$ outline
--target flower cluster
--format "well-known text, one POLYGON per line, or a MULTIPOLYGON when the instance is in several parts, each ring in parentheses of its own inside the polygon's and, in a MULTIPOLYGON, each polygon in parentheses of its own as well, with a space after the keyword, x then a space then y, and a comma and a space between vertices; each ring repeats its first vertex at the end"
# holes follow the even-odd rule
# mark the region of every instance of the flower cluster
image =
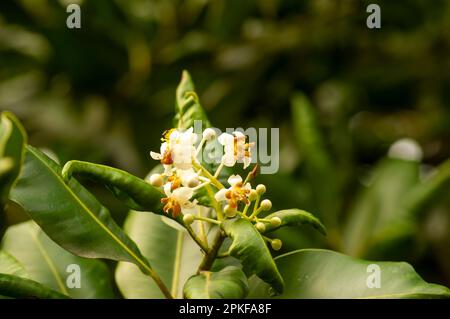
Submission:
MULTIPOLYGON (((261 196, 265 193, 266 187, 261 184, 253 189, 250 182, 255 177, 257 166, 250 172, 244 180, 241 176, 232 174, 227 179, 229 186, 224 186, 218 177, 224 167, 232 167, 239 163, 243 163, 244 170, 250 166, 252 159, 251 148, 254 144, 246 142, 246 137, 242 132, 224 133, 217 137, 215 130, 208 128, 203 131, 202 138, 198 143, 198 136, 193 131, 193 127, 183 131, 176 129, 172 129, 163 133, 160 153, 150 152, 152 158, 161 162, 165 170, 160 174, 152 174, 149 179, 150 184, 156 187, 161 187, 165 195, 161 200, 164 213, 176 218, 182 215, 184 223, 188 227, 195 220, 199 220, 219 224, 223 219, 237 217, 249 219, 262 234, 266 230, 265 222, 277 226, 282 222, 277 216, 269 220, 258 218, 258 214, 263 211, 269 211, 273 205, 269 199, 261 200, 261 196), (207 170, 197 158, 205 145, 216 138, 223 147, 223 153, 220 163, 214 173, 207 170), (202 204, 197 199, 193 199, 201 189, 206 187, 216 213, 215 216, 206 217, 199 214, 202 204), (253 204, 253 210, 249 211, 253 204)), ((281 240, 267 238, 273 249, 281 249, 281 240)))

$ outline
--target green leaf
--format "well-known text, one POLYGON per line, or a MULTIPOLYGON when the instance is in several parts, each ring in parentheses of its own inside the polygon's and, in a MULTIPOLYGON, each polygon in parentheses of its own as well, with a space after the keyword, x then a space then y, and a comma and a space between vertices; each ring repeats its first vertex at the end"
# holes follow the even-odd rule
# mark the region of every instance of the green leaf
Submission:
POLYGON ((401 254, 410 254, 411 250, 410 246, 416 244, 415 239, 423 215, 435 203, 439 196, 445 196, 448 187, 450 183, 450 161, 446 161, 435 169, 425 180, 411 186, 398 201, 398 206, 395 210, 395 215, 392 215, 390 222, 385 225, 372 239, 366 255, 371 256, 391 256, 393 259, 401 254))
POLYGON ((145 273, 149 274, 153 272, 148 262, 139 250, 135 243, 119 228, 111 217, 108 210, 98 202, 96 198, 73 178, 66 185, 61 174, 61 168, 53 161, 40 151, 28 145, 23 170, 16 184, 11 193, 11 199, 23 207, 31 217, 53 241, 75 255, 88 258, 104 258, 135 263, 145 273))
POLYGON ((15 298, 26 298, 53 299, 65 299, 69 297, 53 290, 41 284, 31 280, 12 275, 4 274, 0 274, 0 296, 3 296, 15 298))
MULTIPOLYGON (((131 211, 128 216, 125 222, 124 228, 127 234, 138 244, 146 258, 150 261, 152 265, 164 282, 172 288, 172 294, 176 297, 182 297, 182 288, 185 281, 196 272, 198 264, 201 262, 202 254, 199 248, 188 235, 186 232, 178 231, 164 223, 161 216, 148 213, 131 211)), ((151 279, 143 275, 134 264, 120 262, 117 267, 115 276, 117 284, 124 297, 129 298, 161 298, 162 294, 151 279)))
POLYGON ((190 299, 235 299, 244 298, 248 292, 248 284, 247 279, 243 271, 237 267, 229 266, 217 272, 203 271, 199 274, 189 278, 184 287, 184 297, 190 299))
POLYGON ((209 121, 199 101, 198 95, 196 93, 194 84, 189 73, 185 70, 183 71, 181 80, 177 88, 176 93, 176 115, 174 121, 174 126, 179 129, 187 129, 194 126, 194 121, 203 121, 201 122, 203 129, 211 126, 209 121))
POLYGON ((302 210, 296 209, 288 209, 275 212, 264 217, 264 219, 270 219, 274 217, 277 217, 281 219, 281 223, 279 226, 275 226, 268 222, 264 222, 266 228, 265 233, 273 231, 281 227, 286 226, 299 226, 305 224, 309 224, 317 230, 324 235, 326 235, 326 230, 322 223, 315 216, 308 212, 302 210))
POLYGON ((305 95, 296 92, 291 99, 292 111, 292 116, 294 127, 294 132, 305 162, 306 170, 310 182, 312 186, 316 204, 319 208, 318 215, 325 223, 329 227, 335 227, 337 223, 337 215, 336 203, 338 203, 337 196, 337 184, 335 170, 332 164, 331 157, 326 148, 319 126, 314 109, 305 95))
POLYGON ((10 190, 19 174, 24 156, 24 147, 27 138, 23 127, 14 115, 8 112, 2 112, 0 118, 0 205, 4 203, 9 194, 10 190))
MULTIPOLYGON (((414 270, 410 265, 404 262, 376 262, 361 260, 328 250, 314 249, 306 249, 288 253, 276 258, 277 265, 286 283, 285 292, 279 298, 291 299, 304 298, 437 298, 450 298, 450 289, 439 285, 426 283, 414 270), (380 285, 378 289, 374 284, 374 276, 378 265, 380 272, 380 285)), ((252 280, 250 284, 250 291, 249 298, 261 298, 268 297, 268 285, 259 280, 252 280)))
POLYGON ((61 248, 48 238, 33 221, 29 221, 9 227, 2 242, 2 249, 8 252, 16 258, 25 268, 29 276, 28 278, 43 284, 63 294, 68 295, 74 298, 114 298, 108 267, 104 263, 98 260, 86 259, 75 256, 61 248), (71 272, 67 271, 69 265, 77 265, 80 269, 80 288, 69 288, 66 281, 71 272))
MULTIPOLYGON (((69 161, 63 166, 62 175, 65 181, 69 181, 72 176, 75 175, 86 177, 96 182, 106 185, 115 195, 132 209, 140 211, 150 211, 163 215, 161 198, 164 197, 162 192, 145 181, 127 172, 111 167, 103 165, 79 161, 69 161)), ((182 217, 178 217, 178 221, 182 222, 182 217)))
POLYGON ((422 212, 434 201, 436 197, 447 190, 447 187, 450 183, 450 160, 447 160, 436 168, 424 181, 416 185, 406 194, 402 210, 405 214, 405 216, 416 217, 422 212))
POLYGON ((25 268, 24 267, 18 260, 8 253, 4 251, 0 250, 0 274, 7 274, 25 278, 28 278, 28 274, 25 268))
POLYGON ((221 226, 225 233, 233 240, 229 250, 230 255, 238 259, 242 262, 244 272, 249 276, 255 274, 260 278, 271 285, 277 293, 281 293, 283 290, 283 279, 280 274, 264 240, 261 235, 249 221, 241 218, 237 218, 224 221, 221 226))
POLYGON ((343 245, 344 243, 344 252, 353 256, 367 256, 368 252, 376 239, 377 238, 383 238, 389 228, 390 234, 385 239, 394 235, 403 234, 411 234, 412 230, 409 221, 404 214, 401 214, 401 203, 406 195, 419 181, 419 163, 415 161, 410 161, 401 159, 387 158, 380 162, 374 170, 371 184, 359 196, 355 205, 351 211, 344 229, 343 245), (395 225, 394 230, 391 225, 395 225))

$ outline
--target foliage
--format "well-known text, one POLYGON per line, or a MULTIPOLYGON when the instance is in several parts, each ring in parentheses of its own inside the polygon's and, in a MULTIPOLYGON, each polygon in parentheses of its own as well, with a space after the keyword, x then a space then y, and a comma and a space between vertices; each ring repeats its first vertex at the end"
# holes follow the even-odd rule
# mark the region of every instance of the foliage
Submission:
MULTIPOLYGON (((2 185, 2 194, 23 208, 33 221, 9 227, 3 241, 0 256, 0 294, 9 297, 33 296, 47 298, 73 297, 82 298, 94 297, 105 298, 112 296, 108 269, 98 258, 117 261, 115 280, 123 296, 134 298, 184 297, 191 298, 232 298, 277 296, 287 298, 397 298, 450 297, 450 290, 443 286, 425 283, 408 263, 367 261, 324 249, 305 249, 274 256, 283 246, 283 230, 294 230, 317 244, 347 250, 354 255, 388 256, 407 240, 414 240, 421 214, 437 199, 450 180, 447 161, 425 179, 419 179, 419 148, 412 141, 402 141, 392 146, 388 157, 376 167, 371 185, 363 191, 348 218, 348 226, 341 232, 338 215, 332 208, 341 188, 335 177, 318 173, 325 171, 335 172, 334 163, 323 158, 332 158, 322 143, 313 109, 305 97, 297 94, 291 99, 298 140, 311 154, 308 160, 314 177, 318 179, 314 187, 316 193, 329 190, 319 188, 331 178, 333 194, 317 197, 324 202, 319 208, 324 224, 312 213, 296 208, 277 211, 269 200, 271 183, 254 185, 257 169, 251 166, 251 144, 246 143, 246 136, 237 131, 216 136, 200 103, 191 78, 185 70, 177 92, 175 128, 163 133, 160 151, 150 155, 164 166, 143 179, 113 167, 80 161, 69 161, 62 167, 43 152, 27 144, 26 135, 17 120, 8 113, 3 113, 0 139, 3 150, 1 159, 12 158, 15 175, 2 185), (90 191, 77 181, 77 177, 85 177, 107 187, 115 197, 130 209, 124 228, 118 226, 108 211, 90 191), (81 267, 83 289, 73 292, 63 285, 63 273, 68 264, 76 264, 81 267), (225 151, 213 168, 207 166, 200 155, 209 142, 220 146, 225 151), (373 264, 381 270, 381 289, 373 290, 368 283, 368 270, 373 264), (204 126, 199 141, 189 125, 199 119, 204 126), (245 179, 229 171, 242 165, 250 171, 245 179), (329 234, 324 241, 305 231, 303 224, 323 235, 329 234), (209 199, 205 202, 195 199, 194 193, 201 191, 209 199), (225 174, 227 182, 220 178, 225 174)), ((289 244, 284 250, 292 250, 289 244)))

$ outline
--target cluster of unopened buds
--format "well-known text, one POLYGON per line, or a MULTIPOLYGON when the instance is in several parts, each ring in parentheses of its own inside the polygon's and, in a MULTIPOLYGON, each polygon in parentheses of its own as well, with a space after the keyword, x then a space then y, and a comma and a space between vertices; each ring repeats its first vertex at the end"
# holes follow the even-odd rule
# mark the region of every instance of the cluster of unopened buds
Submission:
MULTIPOLYGON (((228 187, 224 186, 218 178, 224 167, 232 167, 239 163, 243 163, 244 170, 249 167, 252 159, 251 154, 252 143, 246 143, 246 137, 242 132, 223 133, 217 137, 215 129, 207 128, 202 133, 202 137, 199 144, 197 135, 193 131, 193 127, 183 131, 176 129, 172 129, 163 133, 160 153, 150 152, 150 156, 154 159, 160 161, 164 168, 162 173, 154 174, 149 177, 150 184, 163 190, 165 197, 161 199, 164 213, 176 218, 182 215, 182 220, 187 228, 196 220, 218 225, 227 218, 244 218, 250 221, 260 233, 264 233, 266 229, 265 223, 269 223, 275 227, 281 225, 281 218, 275 217, 269 219, 259 218, 260 213, 270 211, 273 205, 269 199, 262 199, 262 195, 267 191, 265 185, 259 184, 253 189, 250 182, 256 175, 257 166, 254 167, 244 180, 241 176, 233 174, 227 177, 228 187), (216 138, 223 147, 223 154, 215 172, 210 172, 198 159, 204 146, 216 138), (205 188, 216 214, 211 213, 207 216, 202 216, 202 205, 193 197, 203 188, 205 188)), ((279 250, 282 244, 281 240, 264 237, 274 250, 279 250)))

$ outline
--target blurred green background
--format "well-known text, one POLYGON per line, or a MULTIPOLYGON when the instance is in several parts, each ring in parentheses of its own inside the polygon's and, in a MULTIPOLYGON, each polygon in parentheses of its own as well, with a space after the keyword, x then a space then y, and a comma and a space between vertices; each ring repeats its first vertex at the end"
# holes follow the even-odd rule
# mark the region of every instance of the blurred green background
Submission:
MULTIPOLYGON (((280 235, 288 248, 313 247, 330 247, 359 257, 410 261, 420 274, 430 281, 450 285, 450 199, 446 190, 415 218, 413 239, 391 247, 389 252, 368 253, 346 249, 338 237, 346 237, 345 230, 352 211, 370 183, 373 170, 386 155, 393 142, 405 137, 414 138, 422 147, 424 158, 418 169, 425 173, 450 157, 450 2, 445 0, 364 1, 348 0, 283 1, 223 0, 86 0, 82 1, 10 0, 0 2, 0 109, 13 111, 24 124, 30 138, 30 144, 52 150, 63 163, 71 158, 107 164, 144 176, 156 163, 149 158, 148 151, 158 149, 160 133, 172 125, 175 90, 183 69, 190 70, 202 103, 214 125, 222 129, 229 127, 280 127, 280 170, 277 175, 260 177, 268 186, 275 208, 300 207, 319 214, 331 216, 331 239, 325 242, 308 233, 288 232, 280 235), (303 92, 311 102, 319 138, 311 152, 325 158, 325 167, 310 165, 308 149, 303 147, 299 123, 289 101, 297 90, 303 92), (382 29, 366 28, 366 6, 373 2, 381 6, 382 29), (77 2, 81 7, 81 29, 67 29, 66 5, 77 2)), ((385 199, 393 185, 404 180, 403 168, 391 170, 379 183, 378 203, 398 200, 394 198, 385 199)), ((92 189, 111 209, 119 223, 125 216, 127 210, 103 190, 91 184, 92 189)), ((22 220, 14 207, 10 207, 5 226, 22 220)))

